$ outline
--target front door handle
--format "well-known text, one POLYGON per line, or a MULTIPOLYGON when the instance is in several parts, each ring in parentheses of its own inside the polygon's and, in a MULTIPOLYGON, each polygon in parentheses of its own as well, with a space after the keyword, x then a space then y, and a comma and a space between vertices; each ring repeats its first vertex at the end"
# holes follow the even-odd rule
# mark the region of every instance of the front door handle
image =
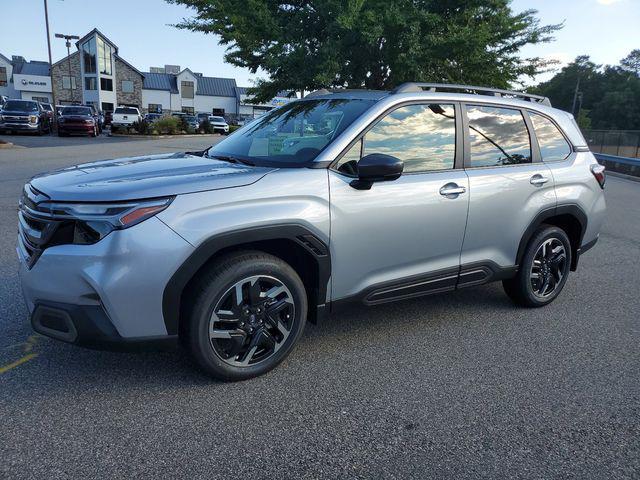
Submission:
POLYGON ((466 192, 466 187, 460 186, 453 182, 446 184, 440 188, 439 193, 443 196, 450 198, 456 198, 457 196, 466 192))
POLYGON ((536 186, 540 186, 548 182, 549 178, 539 174, 536 174, 531 177, 530 182, 531 184, 536 186))

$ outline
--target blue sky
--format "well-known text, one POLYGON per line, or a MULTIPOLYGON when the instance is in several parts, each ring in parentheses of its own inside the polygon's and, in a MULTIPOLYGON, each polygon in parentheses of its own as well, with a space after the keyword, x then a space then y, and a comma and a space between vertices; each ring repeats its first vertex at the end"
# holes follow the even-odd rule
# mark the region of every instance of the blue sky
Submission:
MULTIPOLYGON (((210 76, 235 77, 239 85, 249 85, 253 77, 248 71, 223 63, 224 47, 218 45, 215 36, 179 30, 168 25, 190 15, 190 11, 180 6, 168 4, 161 0, 49 0, 49 14, 52 37, 55 32, 82 35, 96 26, 119 47, 121 57, 145 72, 152 65, 176 64, 210 76)), ((640 0, 513 0, 512 7, 517 11, 536 9, 541 20, 544 24, 565 22, 565 27, 557 34, 554 42, 523 49, 523 55, 556 58, 566 63, 581 54, 589 54, 596 63, 605 64, 616 63, 634 48, 640 48, 640 0)), ((6 56, 21 55, 28 59, 47 60, 47 55, 43 0, 0 0, 0 52, 6 56)), ((66 54, 63 40, 52 38, 53 57, 55 62, 66 54)))

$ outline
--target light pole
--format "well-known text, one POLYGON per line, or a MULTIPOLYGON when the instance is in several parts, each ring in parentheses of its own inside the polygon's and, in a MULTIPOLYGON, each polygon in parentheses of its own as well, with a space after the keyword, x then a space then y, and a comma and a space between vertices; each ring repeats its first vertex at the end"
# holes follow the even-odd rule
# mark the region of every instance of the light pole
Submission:
POLYGON ((74 35, 68 35, 56 33, 55 36, 57 38, 64 38, 68 53, 67 59, 68 59, 69 86, 70 95, 69 96, 71 102, 73 102, 73 87, 71 66, 70 55, 70 48, 71 44, 70 40, 76 40, 81 37, 74 35))
POLYGON ((48 9, 47 0, 44 0, 44 4, 45 18, 47 38, 48 54, 50 68, 49 69, 49 73, 51 84, 52 91, 53 113, 53 117, 54 129, 57 129, 57 118, 56 103, 55 90, 53 85, 52 64, 52 60, 51 47, 49 26, 48 13, 48 9))

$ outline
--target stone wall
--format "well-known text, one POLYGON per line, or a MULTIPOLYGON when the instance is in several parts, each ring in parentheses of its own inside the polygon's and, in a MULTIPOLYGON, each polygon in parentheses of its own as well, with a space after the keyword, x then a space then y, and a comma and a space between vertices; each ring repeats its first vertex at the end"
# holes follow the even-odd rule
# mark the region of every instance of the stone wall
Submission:
POLYGON ((126 104, 127 105, 136 105, 140 108, 142 108, 142 97, 143 77, 128 65, 116 57, 116 83, 115 88, 118 105, 126 104), (133 93, 126 93, 122 92, 122 80, 128 80, 133 82, 134 86, 133 93))
POLYGON ((70 102, 82 103, 82 83, 80 61, 80 56, 78 51, 70 55, 71 71, 71 76, 75 76, 76 80, 76 88, 70 91, 68 88, 63 88, 62 76, 69 76, 69 62, 68 57, 54 64, 51 70, 52 78, 52 86, 55 96, 55 100, 57 104, 69 103, 70 102))

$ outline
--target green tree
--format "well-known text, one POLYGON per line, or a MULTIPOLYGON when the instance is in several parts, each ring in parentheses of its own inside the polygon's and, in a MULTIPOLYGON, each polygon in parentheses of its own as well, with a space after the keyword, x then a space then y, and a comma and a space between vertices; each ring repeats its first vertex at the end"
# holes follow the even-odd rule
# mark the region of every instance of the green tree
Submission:
POLYGON ((640 77, 640 49, 633 49, 628 56, 621 60, 621 65, 624 70, 630 71, 634 73, 640 77))
POLYGON ((259 80, 250 93, 256 95, 255 101, 262 101, 272 97, 280 90, 289 89, 300 91, 329 87, 388 89, 406 81, 419 81, 469 83, 505 88, 525 76, 535 76, 551 63, 540 58, 523 58, 518 54, 522 46, 550 41, 551 36, 561 25, 540 25, 534 9, 515 14, 510 7, 510 0, 310 0, 303 2, 283 2, 272 0, 166 0, 171 3, 182 4, 195 9, 195 15, 177 24, 179 28, 216 34, 227 48, 225 61, 237 66, 247 68, 253 73, 263 70, 269 78, 259 80))

